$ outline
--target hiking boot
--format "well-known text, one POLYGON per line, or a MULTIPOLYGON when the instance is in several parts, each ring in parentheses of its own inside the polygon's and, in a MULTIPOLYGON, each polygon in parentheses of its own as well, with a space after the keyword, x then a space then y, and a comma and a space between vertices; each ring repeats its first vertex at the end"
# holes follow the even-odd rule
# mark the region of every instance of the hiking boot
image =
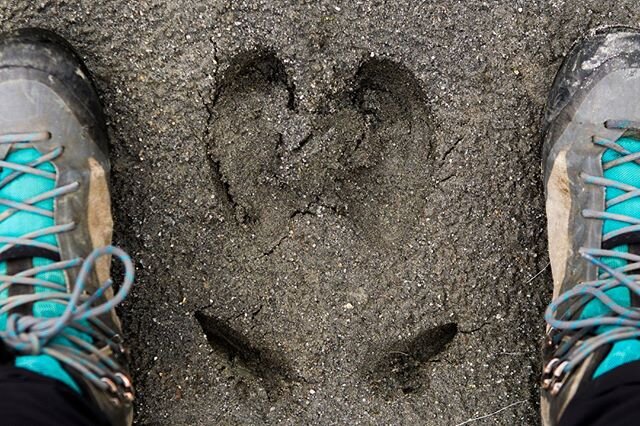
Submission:
POLYGON ((120 325, 113 307, 124 299, 133 281, 133 263, 123 251, 111 246, 112 222, 110 206, 108 145, 105 123, 98 96, 85 66, 65 41, 49 32, 32 28, 0 36, 0 339, 4 345, 2 364, 11 364, 60 381, 89 399, 114 425, 131 424, 133 392, 131 382, 125 369, 125 354, 120 337, 120 325), (118 292, 114 295, 109 277, 111 256, 116 256, 124 264, 125 276, 118 292))
POLYGON ((640 359, 640 284, 640 105, 640 31, 624 27, 611 27, 594 30, 574 45, 562 64, 551 89, 545 118, 543 163, 548 226, 549 252, 554 284, 553 299, 546 312, 547 334, 543 349, 542 414, 543 424, 557 424, 571 400, 585 385, 619 367, 640 359))

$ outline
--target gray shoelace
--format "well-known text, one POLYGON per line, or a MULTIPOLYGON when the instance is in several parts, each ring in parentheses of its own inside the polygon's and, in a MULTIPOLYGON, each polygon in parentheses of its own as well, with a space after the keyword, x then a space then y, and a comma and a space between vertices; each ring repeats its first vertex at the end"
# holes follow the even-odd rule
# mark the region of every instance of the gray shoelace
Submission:
MULTIPOLYGON (((640 307, 624 307, 605 293, 611 290, 623 287, 640 296, 640 275, 636 275, 640 268, 640 256, 634 254, 599 248, 581 248, 580 253, 585 259, 598 267, 600 272, 597 280, 580 283, 562 294, 548 306, 544 317, 550 327, 548 344, 556 347, 552 358, 543 371, 543 387, 550 389, 552 393, 558 393, 566 376, 599 347, 619 341, 640 337, 640 307), (579 314, 585 306, 595 300, 599 301, 608 309, 609 313, 589 318, 580 318, 579 314), (602 261, 605 258, 621 260, 622 266, 612 267, 602 261)), ((603 235, 603 243, 621 235, 640 230, 640 219, 631 216, 587 209, 583 211, 583 217, 601 220, 614 220, 627 225, 603 235)), ((582 174, 582 178, 586 184, 619 189, 623 194, 606 201, 606 209, 636 197, 640 197, 640 188, 607 178, 582 174)), ((602 168, 606 170, 630 162, 640 163, 640 152, 632 153, 614 141, 594 138, 593 143, 616 152, 620 155, 617 159, 604 163, 602 168)), ((640 123, 610 120, 606 122, 605 127, 613 129, 640 129, 640 123)))
MULTIPOLYGON (((103 323, 99 317, 108 313, 127 296, 134 279, 134 267, 130 258, 122 249, 111 246, 94 250, 85 260, 79 258, 55 262, 42 266, 34 267, 14 275, 0 275, 0 292, 6 291, 14 284, 37 286, 47 290, 27 294, 13 295, 0 300, 0 314, 8 315, 5 330, 0 331, 0 338, 8 348, 18 355, 48 355, 82 376, 98 388, 110 393, 115 397, 126 400, 133 400, 133 391, 130 379, 124 373, 123 368, 114 361, 112 354, 124 352, 119 335, 103 323), (124 279, 115 295, 106 301, 99 302, 113 283, 108 279, 94 294, 86 294, 85 289, 87 280, 97 260, 102 256, 114 256, 122 262, 125 270, 124 279), (60 316, 50 318, 12 313, 14 308, 37 302, 55 303, 64 306, 64 310, 60 316), (80 267, 73 289, 70 293, 65 285, 35 277, 43 272, 62 271, 80 267)), ((79 185, 75 182, 39 194, 21 203, 1 198, 0 203, 8 208, 0 214, 0 222, 21 210, 53 218, 53 212, 36 206, 38 202, 54 198, 75 191, 79 185)), ((35 239, 48 235, 54 235, 74 229, 75 223, 50 226, 18 237, 0 236, 1 253, 18 246, 40 248, 60 254, 59 247, 35 239)), ((62 154, 62 148, 56 148, 24 166, 4 159, 0 160, 0 167, 13 171, 0 181, 0 188, 26 173, 56 180, 55 173, 37 169, 38 165, 52 161, 62 154)), ((10 149, 25 149, 50 138, 48 131, 35 133, 0 135, 0 146, 10 145, 10 149)))

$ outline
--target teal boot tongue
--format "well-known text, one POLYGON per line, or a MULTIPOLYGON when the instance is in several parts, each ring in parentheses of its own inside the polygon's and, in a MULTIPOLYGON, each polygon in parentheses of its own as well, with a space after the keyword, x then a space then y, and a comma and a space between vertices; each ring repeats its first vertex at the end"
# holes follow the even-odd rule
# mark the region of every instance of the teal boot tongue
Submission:
MULTIPOLYGON (((53 189, 56 184, 55 180, 31 174, 25 173, 7 184, 0 188, 0 198, 18 202, 22 202, 37 195, 53 189)), ((55 219, 39 214, 21 210, 0 221, 0 236, 19 237, 34 231, 53 226, 55 219)), ((16 366, 30 370, 36 373, 62 381, 79 392, 78 386, 56 359, 47 355, 17 356, 15 363, 16 366)), ((60 316, 64 310, 64 305, 51 301, 39 301, 33 304, 33 315, 37 317, 46 317, 50 318, 60 316)), ((19 164, 27 164, 37 159, 40 155, 37 150, 31 148, 15 150, 9 153, 4 160, 19 164)), ((63 272, 58 270, 36 274, 35 277, 59 284, 65 285, 65 276, 63 272)), ((35 206, 52 212, 54 207, 53 199, 47 199, 34 204, 35 206)), ((41 242, 51 244, 57 247, 57 238, 53 235, 45 235, 35 239, 41 242)), ((54 262, 48 259, 35 257, 31 260, 34 267, 47 265, 54 262)), ((55 172, 54 166, 49 162, 45 162, 36 168, 50 172, 55 172)), ((0 315, 0 330, 5 330, 8 317, 7 313, 0 315)), ((14 171, 5 167, 0 174, 0 181, 14 171)), ((0 274, 7 274, 7 262, 0 262, 0 274)), ((35 286, 35 293, 49 292, 53 290, 35 286)), ((6 299, 9 295, 9 289, 0 293, 0 299, 6 299)), ((0 215, 7 210, 6 206, 0 204, 0 215)), ((64 344, 64 338, 60 337, 57 342, 64 344)), ((88 336, 78 336, 84 339, 88 336)))
MULTIPOLYGON (((610 351, 594 372, 593 379, 617 367, 630 362, 640 360, 640 342, 637 338, 615 342, 610 351)), ((640 188, 640 166, 634 162, 626 162, 604 171, 604 177, 613 180, 640 188)), ((640 218, 640 198, 634 197, 607 208, 605 212, 640 218)), ((579 319, 592 318, 610 313, 609 309, 599 300, 595 299, 586 305, 579 319)), ((606 291, 606 294, 622 306, 631 307, 631 295, 629 289, 625 287, 619 287, 606 291)), ((625 137, 618 140, 618 144, 632 153, 640 152, 640 140, 625 137)), ((622 228, 629 224, 609 219, 605 219, 603 223, 603 235, 622 228)), ((602 165, 617 159, 623 156, 611 149, 606 149, 602 157, 602 165)), ((618 258, 602 258, 603 262, 614 269, 626 264, 625 260, 618 258)), ((605 198, 607 202, 623 194, 622 190, 616 188, 606 187, 605 198)), ((615 251, 629 253, 629 245, 621 245, 614 248, 615 251)), ((609 330, 614 326, 600 326, 597 332, 602 333, 609 330)))

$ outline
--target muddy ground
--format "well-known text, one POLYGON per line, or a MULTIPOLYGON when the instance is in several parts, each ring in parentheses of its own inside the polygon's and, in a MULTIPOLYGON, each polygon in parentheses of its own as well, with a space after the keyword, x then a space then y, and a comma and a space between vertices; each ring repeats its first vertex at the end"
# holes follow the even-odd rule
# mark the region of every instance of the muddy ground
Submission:
POLYGON ((450 425, 485 416, 468 424, 538 424, 538 343, 543 330, 542 313, 550 295, 540 164, 540 125, 546 94, 563 56, 575 38, 597 24, 636 23, 640 15, 635 1, 361 1, 309 2, 261 1, 4 1, 0 7, 3 30, 33 25, 53 29, 69 39, 92 70, 105 105, 111 134, 116 241, 135 257, 138 277, 134 291, 121 309, 138 393, 136 421, 141 425, 286 424, 405 424, 450 425))

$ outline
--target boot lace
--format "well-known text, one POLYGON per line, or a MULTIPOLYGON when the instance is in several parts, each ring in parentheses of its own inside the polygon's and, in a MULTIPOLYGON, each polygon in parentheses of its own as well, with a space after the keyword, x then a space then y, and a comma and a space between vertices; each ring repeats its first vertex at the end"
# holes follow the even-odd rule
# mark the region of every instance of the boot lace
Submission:
MULTIPOLYGON (((579 250, 582 257, 599 268, 599 274, 596 280, 579 283, 552 301, 546 310, 545 319, 549 326, 547 337, 547 346, 553 348, 552 357, 543 370, 543 388, 549 389, 552 394, 557 394, 561 388, 566 377, 579 366, 581 362, 600 347, 620 341, 640 337, 640 307, 624 306, 607 294, 611 289, 624 288, 640 297, 640 256, 610 249, 620 244, 611 244, 618 238, 630 233, 640 231, 640 219, 636 217, 604 211, 585 209, 582 213, 584 217, 599 220, 613 220, 625 224, 621 228, 604 234, 602 238, 602 246, 608 248, 590 248, 584 247, 579 250), (586 305, 596 300, 606 307, 606 313, 588 318, 580 318, 580 313, 586 305), (604 261, 605 258, 616 260, 620 266, 614 267, 604 261)), ((600 176, 594 176, 584 173, 580 176, 586 184, 598 186, 604 189, 613 188, 620 190, 621 194, 607 201, 605 210, 636 197, 640 197, 640 188, 600 176)), ((622 146, 618 142, 594 137, 592 142, 597 145, 614 151, 620 155, 615 160, 603 162, 603 171, 632 161, 640 164, 640 152, 631 152, 622 146)), ((640 127, 640 122, 632 122, 624 120, 608 120, 605 124, 606 128, 636 132, 640 127)))
MULTIPOLYGON (((78 258, 60 261, 60 251, 57 246, 41 241, 40 237, 62 233, 73 229, 76 225, 72 222, 67 224, 56 224, 16 237, 0 236, 0 257, 13 252, 12 258, 20 255, 20 251, 37 250, 50 254, 49 258, 58 260, 43 266, 36 266, 13 275, 0 274, 0 295, 14 285, 39 286, 41 290, 26 294, 10 295, 0 300, 0 315, 8 315, 5 329, 0 332, 0 338, 11 352, 18 355, 48 355, 83 377, 99 389, 125 400, 133 400, 133 391, 131 381, 111 355, 125 352, 119 335, 98 318, 108 313, 125 299, 134 281, 134 268, 131 258, 121 249, 111 246, 95 249, 86 259, 78 258), (92 294, 85 293, 85 286, 98 259, 103 256, 113 256, 119 259, 124 267, 124 279, 112 298, 99 302, 113 284, 111 279, 107 280, 92 294), (45 301, 65 307, 60 315, 55 317, 38 317, 12 312, 15 308, 45 301), (63 271, 79 267, 79 272, 71 293, 66 285, 35 277, 44 272, 63 271)), ((53 219, 53 211, 36 206, 40 201, 52 199, 76 190, 80 184, 75 182, 42 192, 31 198, 18 202, 0 197, 0 205, 7 207, 0 215, 0 223, 18 212, 29 212, 53 219)), ((20 164, 4 159, 0 160, 0 167, 12 171, 0 181, 0 189, 24 174, 31 174, 56 181, 56 173, 38 169, 39 165, 57 159, 62 153, 64 148, 56 148, 26 164, 20 164)), ((0 148, 5 154, 9 151, 31 148, 40 141, 47 140, 52 136, 47 132, 0 134, 0 148)))

